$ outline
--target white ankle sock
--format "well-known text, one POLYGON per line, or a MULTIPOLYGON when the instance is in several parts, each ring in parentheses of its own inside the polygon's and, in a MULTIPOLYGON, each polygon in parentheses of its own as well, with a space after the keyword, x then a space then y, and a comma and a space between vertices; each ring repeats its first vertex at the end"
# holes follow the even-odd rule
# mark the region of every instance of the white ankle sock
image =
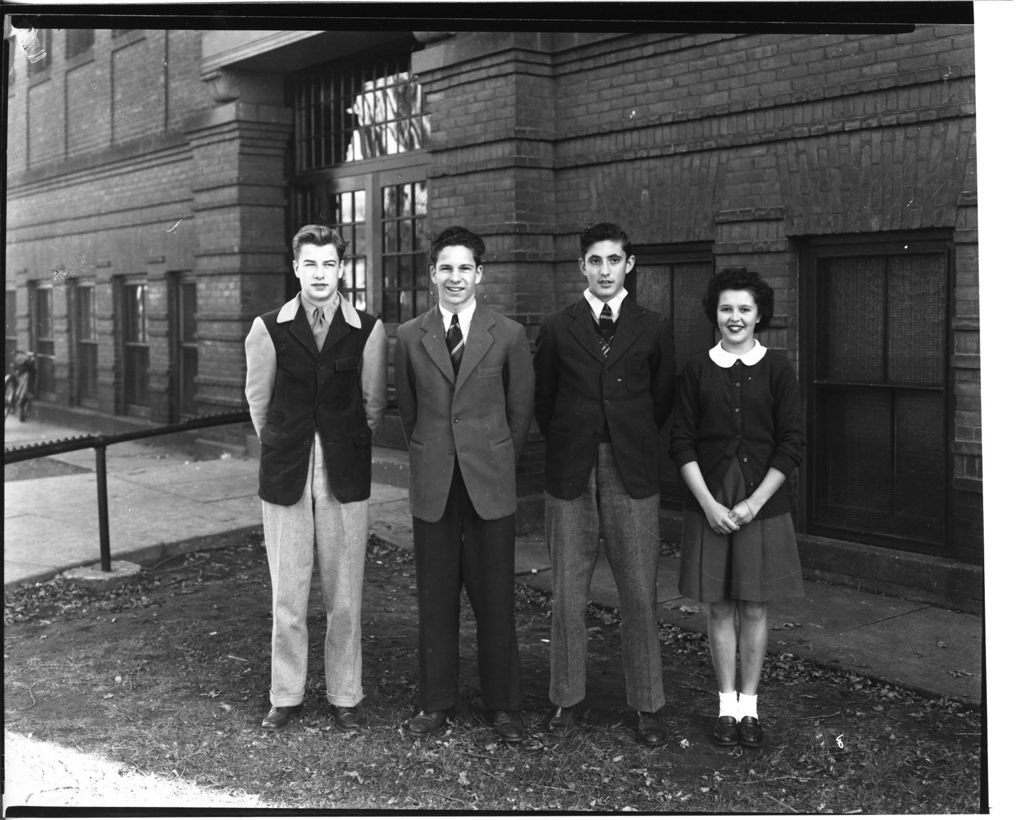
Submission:
POLYGON ((739 715, 737 709, 737 693, 734 691, 730 692, 719 692, 719 717, 730 716, 738 719, 739 715))
POLYGON ((757 708, 757 695, 748 695, 740 693, 738 697, 738 718, 749 716, 756 718, 758 717, 757 708))

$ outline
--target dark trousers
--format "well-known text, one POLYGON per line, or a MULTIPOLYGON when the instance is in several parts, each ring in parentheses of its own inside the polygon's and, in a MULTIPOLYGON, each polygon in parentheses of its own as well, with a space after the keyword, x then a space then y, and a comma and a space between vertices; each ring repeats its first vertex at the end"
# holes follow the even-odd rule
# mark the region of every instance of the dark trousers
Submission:
POLYGON ((425 711, 441 711, 454 707, 458 700, 460 597, 464 585, 476 617, 479 676, 484 705, 490 709, 515 710, 522 705, 521 677, 514 611, 515 515, 493 520, 480 519, 472 505, 459 470, 456 466, 444 514, 437 523, 413 517, 413 525, 419 619, 419 707, 425 711))

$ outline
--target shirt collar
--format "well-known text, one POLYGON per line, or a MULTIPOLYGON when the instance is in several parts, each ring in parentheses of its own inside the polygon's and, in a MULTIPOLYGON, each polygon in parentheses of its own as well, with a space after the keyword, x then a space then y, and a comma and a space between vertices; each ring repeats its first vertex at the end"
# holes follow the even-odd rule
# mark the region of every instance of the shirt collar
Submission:
MULTIPOLYGON (((349 301, 337 293, 331 302, 323 306, 325 319, 328 326, 332 323, 335 313, 340 309, 346 323, 357 329, 361 328, 362 323, 356 310, 349 301)), ((314 312, 318 306, 306 300, 300 293, 298 297, 301 306, 312 326, 314 312)))
POLYGON ((742 355, 738 355, 725 351, 720 342, 709 350, 709 356, 716 365, 725 368, 732 367, 737 361, 741 361, 744 365, 751 366, 757 364, 767 354, 767 349, 755 338, 753 348, 742 355))
MULTIPOLYGON (((468 330, 474 314, 476 306, 475 296, 458 314, 459 318, 459 324, 464 336, 468 334, 468 330)), ((447 333, 451 323, 451 317, 455 314, 451 311, 439 304, 439 307, 445 332, 447 333)))
POLYGON ((610 308, 612 313, 612 320, 617 321, 621 310, 621 306, 628 293, 623 287, 614 297, 607 302, 602 302, 588 287, 584 292, 584 297, 587 301, 596 320, 598 320, 601 312, 606 303, 610 308))
POLYGON ((334 315, 338 308, 340 303, 340 294, 336 293, 331 301, 323 305, 315 304, 307 300, 304 296, 300 294, 300 300, 304 311, 311 322, 315 311, 318 307, 323 307, 325 319, 329 325, 333 319, 334 315))

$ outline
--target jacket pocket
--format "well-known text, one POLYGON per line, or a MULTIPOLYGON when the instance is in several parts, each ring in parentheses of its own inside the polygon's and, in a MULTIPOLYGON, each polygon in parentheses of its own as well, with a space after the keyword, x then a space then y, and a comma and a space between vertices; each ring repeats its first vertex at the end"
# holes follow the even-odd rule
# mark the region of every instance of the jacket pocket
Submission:
POLYGON ((359 363, 360 356, 350 356, 334 360, 334 368, 335 372, 347 372, 357 370, 359 363))
POLYGON ((478 367, 477 373, 479 378, 494 378, 499 376, 503 370, 502 366, 494 366, 490 367, 478 367))

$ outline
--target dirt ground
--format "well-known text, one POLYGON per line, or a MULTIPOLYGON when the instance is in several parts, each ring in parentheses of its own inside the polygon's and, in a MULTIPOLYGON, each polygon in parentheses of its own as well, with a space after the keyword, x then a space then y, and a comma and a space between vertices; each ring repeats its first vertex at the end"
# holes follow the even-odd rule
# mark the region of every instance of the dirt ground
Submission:
POLYGON ((616 612, 591 610, 588 706, 584 730, 561 740, 539 729, 547 706, 549 602, 545 594, 522 587, 518 595, 518 621, 530 738, 519 747, 499 747, 477 708, 473 621, 464 605, 461 705, 452 731, 435 741, 411 742, 401 726, 415 711, 416 613, 414 570, 409 553, 380 543, 369 551, 364 594, 365 731, 350 737, 331 726, 323 699, 322 646, 324 615, 316 588, 311 601, 311 654, 305 713, 298 724, 274 736, 259 731, 269 678, 269 582, 261 545, 254 541, 233 548, 185 556, 145 570, 141 583, 97 599, 59 581, 5 596, 4 690, 7 745, 26 753, 26 737, 53 750, 30 769, 5 764, 31 781, 8 783, 7 793, 31 805, 160 805, 123 779, 111 778, 108 794, 67 783, 67 763, 51 758, 84 754, 138 776, 174 781, 168 805, 276 806, 289 808, 495 810, 691 812, 910 813, 975 812, 984 804, 981 714, 960 704, 927 698, 880 683, 815 667, 786 656, 768 658, 759 704, 768 739, 764 750, 718 749, 708 735, 718 704, 704 639, 672 626, 662 630, 671 743, 655 751, 636 745, 624 698, 616 612))

